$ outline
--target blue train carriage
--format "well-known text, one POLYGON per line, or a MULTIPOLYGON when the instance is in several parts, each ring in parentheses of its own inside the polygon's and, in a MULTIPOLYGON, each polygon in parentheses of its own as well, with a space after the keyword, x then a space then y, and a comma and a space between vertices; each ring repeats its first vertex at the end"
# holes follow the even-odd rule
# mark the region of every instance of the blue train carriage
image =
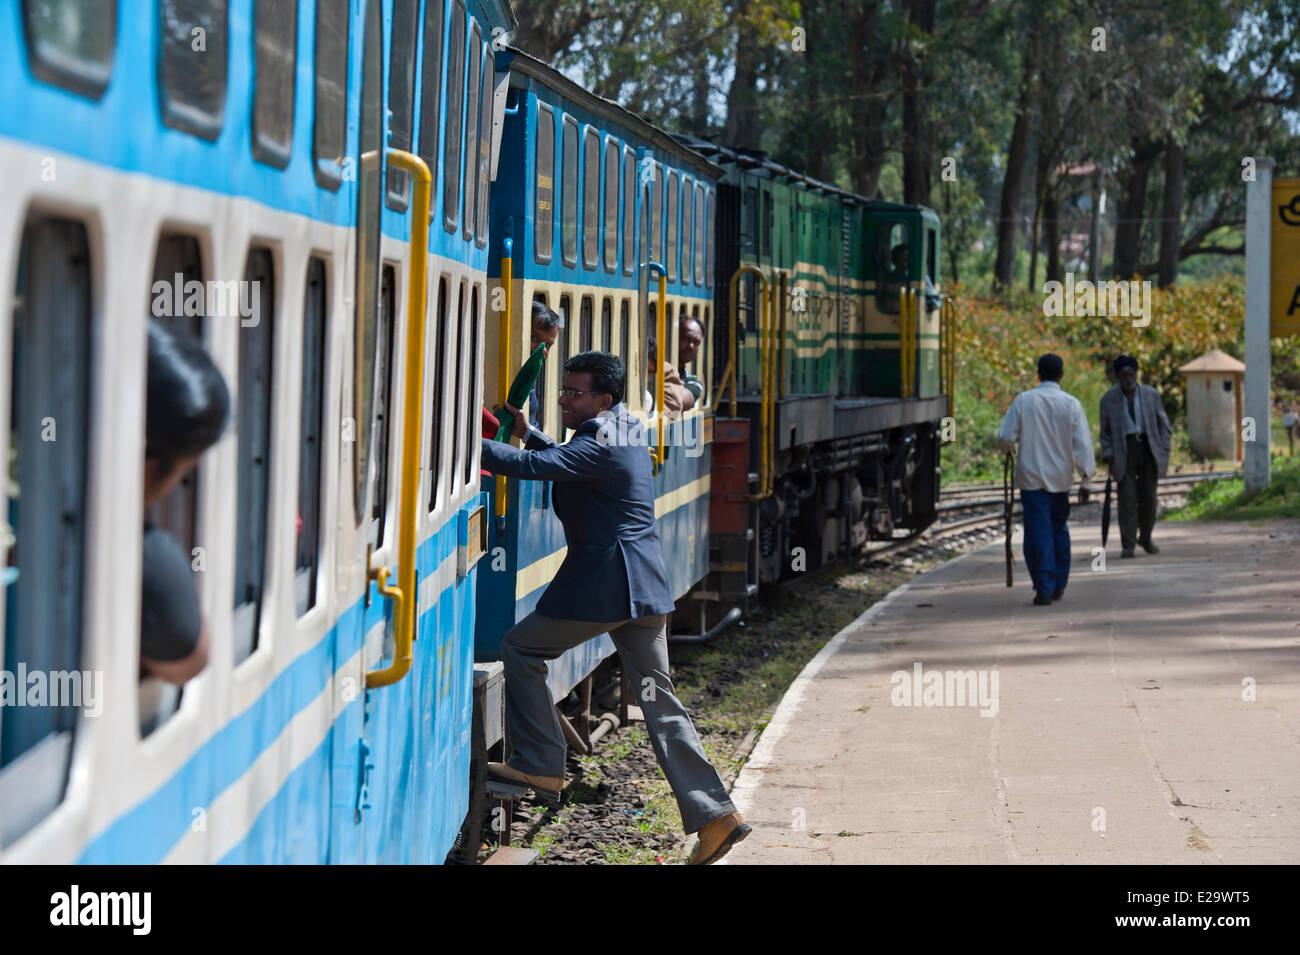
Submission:
POLYGON ((440 862, 451 847, 467 806, 476 538, 484 503, 477 478, 477 428, 465 425, 481 400, 489 177, 504 103, 488 41, 513 22, 499 0, 351 0, 266 4, 243 0, 50 0, 9 4, 0 19, 0 290, 0 412, 9 462, 2 650, 5 675, 41 673, 63 682, 59 705, 0 707, 0 860, 7 862, 440 862), (201 338, 231 387, 232 423, 192 476, 146 515, 142 503, 147 319, 151 312, 201 338), (190 554, 211 643, 208 666, 182 688, 140 676, 141 527, 147 519, 172 532, 190 554), (418 154, 432 174, 431 192, 412 186, 418 167, 392 150, 418 154), (408 672, 402 656, 408 620, 419 623, 408 672), (395 582, 418 607, 387 599, 395 582))
MULTIPOLYGON (((645 264, 650 260, 664 267, 666 353, 677 366, 679 319, 689 314, 709 329, 713 320, 713 228, 718 168, 615 103, 597 97, 539 61, 511 48, 498 59, 511 73, 499 172, 492 194, 490 279, 509 309, 488 326, 487 394, 497 403, 529 352, 532 303, 540 299, 561 315, 563 324, 538 385, 540 426, 557 441, 566 440, 557 399, 565 359, 587 349, 618 353, 628 370, 625 402, 649 427, 647 434, 657 453, 659 419, 652 408, 657 384, 646 365, 648 342, 658 334, 659 278, 645 264)), ((533 609, 566 555, 563 528, 550 507, 551 483, 484 478, 495 499, 489 546, 491 570, 480 571, 476 658, 497 661, 504 633, 533 609)), ((654 480, 658 524, 670 583, 679 598, 705 575, 714 387, 711 356, 706 349, 688 369, 705 381, 704 399, 679 419, 664 424, 664 457, 654 480)), ((554 700, 562 700, 614 650, 604 634, 551 662, 549 683, 554 700)))
POLYGON ((775 163, 761 153, 720 147, 697 139, 677 137, 722 167, 715 242, 718 249, 717 313, 735 318, 714 326, 715 373, 726 380, 717 427, 711 543, 714 568, 703 590, 725 602, 742 600, 760 585, 812 569, 897 527, 920 529, 934 520, 938 489, 940 421, 948 413, 947 382, 951 380, 951 348, 940 354, 940 343, 950 341, 953 311, 939 295, 939 222, 930 209, 867 199, 775 163), (719 481, 748 473, 752 480, 719 497, 719 481))

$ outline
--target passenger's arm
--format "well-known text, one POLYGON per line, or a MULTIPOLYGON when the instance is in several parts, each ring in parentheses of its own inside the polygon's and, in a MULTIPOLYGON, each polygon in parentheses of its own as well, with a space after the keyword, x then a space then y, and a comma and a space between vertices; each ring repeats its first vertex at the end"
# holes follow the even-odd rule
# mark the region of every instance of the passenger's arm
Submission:
POLYGON ((608 458, 594 436, 581 433, 567 443, 538 450, 519 450, 500 442, 484 440, 482 451, 482 467, 492 472, 526 480, 593 481, 601 475, 608 458))

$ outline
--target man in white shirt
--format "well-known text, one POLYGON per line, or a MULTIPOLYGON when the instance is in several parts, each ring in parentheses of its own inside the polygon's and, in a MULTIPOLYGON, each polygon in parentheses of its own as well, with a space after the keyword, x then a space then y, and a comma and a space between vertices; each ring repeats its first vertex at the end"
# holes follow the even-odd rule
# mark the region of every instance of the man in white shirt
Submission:
POLYGON ((1079 505, 1088 503, 1091 476, 1096 469, 1090 429, 1080 401, 1060 388, 1064 361, 1055 354, 1044 355, 1038 361, 1039 387, 1018 394, 1001 422, 998 434, 999 449, 1004 453, 1014 450, 1017 439, 1020 444, 1015 480, 1020 488, 1024 531, 1024 554, 1035 592, 1034 605, 1043 606, 1061 598, 1068 582, 1070 543, 1067 523, 1070 506, 1068 495, 1076 468, 1081 476, 1079 505))

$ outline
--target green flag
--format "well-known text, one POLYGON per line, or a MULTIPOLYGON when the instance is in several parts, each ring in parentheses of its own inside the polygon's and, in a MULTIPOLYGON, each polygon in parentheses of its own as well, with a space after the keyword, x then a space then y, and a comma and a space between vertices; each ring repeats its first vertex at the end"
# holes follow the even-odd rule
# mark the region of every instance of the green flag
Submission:
MULTIPOLYGON (((526 402, 543 368, 546 355, 546 344, 539 344, 521 368, 512 383, 508 392, 507 403, 519 409, 526 402)), ((496 441, 508 441, 513 429, 514 415, 503 407, 496 412, 501 424, 496 437, 496 441)))

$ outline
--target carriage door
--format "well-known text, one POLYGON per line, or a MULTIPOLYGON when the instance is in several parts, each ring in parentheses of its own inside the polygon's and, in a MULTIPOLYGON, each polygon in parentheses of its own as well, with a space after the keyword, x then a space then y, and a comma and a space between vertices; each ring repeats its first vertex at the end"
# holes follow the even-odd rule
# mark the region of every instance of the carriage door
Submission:
POLYGON ((340 417, 337 575, 338 620, 334 656, 336 674, 335 719, 331 737, 332 754, 330 863, 355 863, 364 860, 370 781, 377 773, 366 716, 375 702, 367 699, 364 673, 379 666, 382 653, 391 652, 391 603, 376 594, 367 575, 371 564, 391 560, 382 548, 387 441, 384 434, 388 358, 387 321, 381 293, 380 222, 384 175, 384 106, 381 96, 382 55, 378 0, 366 4, 362 64, 359 154, 343 161, 356 170, 356 229, 349 264, 354 291, 350 341, 344 355, 340 417))

